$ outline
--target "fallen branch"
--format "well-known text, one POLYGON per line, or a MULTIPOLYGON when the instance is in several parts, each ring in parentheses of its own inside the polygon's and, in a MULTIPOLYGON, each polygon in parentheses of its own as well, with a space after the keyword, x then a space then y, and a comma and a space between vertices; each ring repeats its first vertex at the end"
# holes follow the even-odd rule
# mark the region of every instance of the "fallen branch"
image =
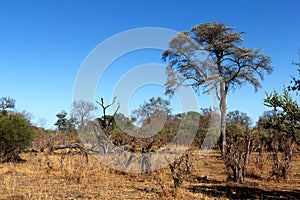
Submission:
MULTIPOLYGON (((86 163, 88 163, 89 162, 87 150, 84 147, 77 143, 73 143, 73 144, 64 145, 56 146, 52 146, 49 150, 49 152, 52 152, 56 150, 69 149, 69 152, 67 153, 70 153, 74 155, 77 154, 81 154, 84 158, 86 163), (72 150, 75 149, 75 151, 72 150)), ((63 165, 64 155, 62 158, 62 167, 63 165)), ((65 154, 66 153, 62 154, 65 155, 65 154)))
POLYGON ((80 149, 78 150, 82 152, 85 151, 85 148, 80 145, 77 143, 72 143, 74 144, 63 145, 55 146, 51 146, 53 147, 49 148, 49 152, 52 152, 56 150, 66 149, 70 149, 71 152, 74 152, 71 150, 75 149, 76 150, 80 149))

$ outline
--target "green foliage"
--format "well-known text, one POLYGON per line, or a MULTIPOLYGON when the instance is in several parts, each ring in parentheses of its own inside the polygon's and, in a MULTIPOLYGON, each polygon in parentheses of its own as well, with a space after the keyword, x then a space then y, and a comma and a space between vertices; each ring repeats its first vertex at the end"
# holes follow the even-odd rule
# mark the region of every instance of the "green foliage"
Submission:
POLYGON ((251 126, 252 122, 251 118, 245 113, 237 110, 233 111, 232 111, 227 114, 227 123, 237 123, 243 125, 251 126))
POLYGON ((226 140, 227 144, 226 149, 225 164, 227 168, 228 176, 228 180, 232 179, 234 182, 238 182, 243 183, 246 174, 251 152, 252 154, 253 147, 252 143, 253 139, 253 131, 250 126, 252 122, 250 118, 247 114, 237 110, 227 113, 227 123, 226 130, 227 136, 226 140))
POLYGON ((177 146, 178 144, 188 146, 190 145, 189 142, 194 140, 195 136, 197 135, 199 123, 200 115, 200 113, 192 111, 189 111, 189 112, 181 114, 181 120, 179 129, 178 129, 176 142, 177 146))
POLYGON ((278 180, 282 179, 287 180, 288 175, 290 171, 293 158, 293 145, 295 141, 298 145, 300 144, 299 135, 300 110, 297 102, 293 100, 286 88, 285 87, 282 94, 278 94, 275 90, 273 93, 267 94, 264 100, 264 104, 268 107, 272 107, 272 110, 268 112, 265 112, 263 116, 259 119, 258 125, 258 129, 260 134, 261 145, 261 149, 266 148, 268 152, 272 155, 273 163, 271 174, 271 176, 276 176, 278 180))
POLYGON ((250 125, 252 124, 252 120, 251 119, 246 113, 236 110, 236 111, 229 112, 227 115, 227 129, 226 127, 227 135, 227 140, 231 140, 237 137, 244 137, 245 135, 250 133, 250 125))
POLYGON ((57 126, 57 130, 63 132, 74 132, 75 130, 75 119, 72 117, 68 119, 67 116, 67 112, 63 110, 64 111, 62 111, 56 115, 58 119, 57 120, 54 125, 57 126))
POLYGON ((0 161, 18 161, 19 159, 19 155, 21 152, 23 150, 30 145, 31 145, 33 139, 34 133, 34 132, 28 120, 27 120, 20 115, 18 114, 11 114, 3 115, 4 114, 0 115, 0 161))
POLYGON ((232 140, 233 138, 242 137, 244 136, 247 131, 248 126, 237 123, 229 123, 231 124, 227 124, 227 140, 232 140))
POLYGON ((102 116, 101 118, 97 118, 97 120, 102 129, 106 128, 107 127, 107 123, 110 121, 111 122, 110 129, 112 130, 116 128, 116 125, 114 116, 108 115, 107 114, 104 121, 104 117, 102 116))
MULTIPOLYGON (((127 133, 131 133, 137 131, 137 128, 133 123, 135 120, 131 118, 131 119, 127 117, 123 114, 121 113, 117 113, 113 119, 111 126, 112 129, 111 134, 111 139, 115 145, 116 144, 120 146, 121 145, 123 145, 129 143, 133 138, 127 133)), ((111 120, 111 117, 113 116, 108 116, 107 120, 111 120)), ((102 117, 101 120, 99 123, 103 122, 102 117)))
POLYGON ((273 108, 272 112, 272 116, 267 122, 266 120, 265 127, 268 128, 272 128, 277 130, 284 134, 288 137, 292 137, 299 146, 300 142, 298 137, 299 137, 300 110, 300 109, 296 101, 292 99, 287 89, 285 88, 284 87, 283 94, 278 94, 276 91, 272 92, 274 93, 266 94, 266 99, 264 99, 264 104, 269 107, 273 108))

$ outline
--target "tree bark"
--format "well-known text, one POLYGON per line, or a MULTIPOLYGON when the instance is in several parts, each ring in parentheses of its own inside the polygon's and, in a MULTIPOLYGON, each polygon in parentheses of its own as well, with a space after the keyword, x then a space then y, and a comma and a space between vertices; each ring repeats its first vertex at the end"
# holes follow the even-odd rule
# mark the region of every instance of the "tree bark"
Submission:
POLYGON ((222 156, 224 157, 226 153, 226 96, 225 85, 221 80, 220 85, 220 102, 221 120, 221 133, 220 137, 221 149, 222 156))
POLYGON ((242 177, 241 182, 243 183, 244 181, 244 177, 245 179, 246 172, 248 165, 250 157, 251 151, 252 153, 252 148, 250 136, 248 135, 246 135, 246 151, 244 157, 244 161, 242 169, 242 177))

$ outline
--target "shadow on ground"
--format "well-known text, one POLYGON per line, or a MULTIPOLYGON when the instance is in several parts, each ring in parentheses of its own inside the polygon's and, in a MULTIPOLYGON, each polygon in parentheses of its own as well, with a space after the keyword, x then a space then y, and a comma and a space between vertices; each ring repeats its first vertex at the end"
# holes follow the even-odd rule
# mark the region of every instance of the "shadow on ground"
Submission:
POLYGON ((201 179, 197 181, 203 183, 208 183, 208 185, 194 186, 188 188, 191 192, 198 193, 202 193, 207 195, 211 197, 220 198, 220 197, 232 199, 299 199, 300 197, 300 190, 287 191, 267 190, 256 188, 252 186, 248 186, 251 184, 241 185, 237 185, 231 184, 221 185, 221 182, 216 181, 212 180, 202 179, 202 182, 201 179))

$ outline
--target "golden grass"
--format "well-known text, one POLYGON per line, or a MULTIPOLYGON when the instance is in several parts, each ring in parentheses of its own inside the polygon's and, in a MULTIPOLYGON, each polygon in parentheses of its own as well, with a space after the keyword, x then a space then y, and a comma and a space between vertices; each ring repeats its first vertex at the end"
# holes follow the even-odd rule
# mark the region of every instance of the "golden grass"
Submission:
MULTIPOLYGON (((221 195, 209 190, 220 187, 230 187, 230 191, 233 195, 237 192, 231 188, 236 188, 236 184, 229 184, 226 180, 226 175, 223 163, 216 151, 212 152, 206 157, 200 159, 198 150, 192 150, 191 160, 193 164, 192 169, 192 175, 183 183, 183 187, 175 191, 171 177, 170 170, 166 168, 153 172, 149 175, 141 174, 133 174, 116 171, 107 167, 91 156, 90 155, 88 164, 82 155, 66 155, 51 153, 25 153, 20 156, 27 161, 23 163, 8 163, 0 164, 0 199, 65 199, 153 199, 228 199, 228 195, 221 195), (198 187, 202 191, 197 191, 198 187)), ((288 191, 299 191, 300 181, 300 157, 298 154, 294 160, 291 176, 288 183, 279 183, 274 180, 266 180, 268 168, 266 165, 262 175, 252 161, 248 173, 263 177, 259 180, 251 177, 246 178, 246 185, 259 189, 265 190, 288 191)), ((255 154, 252 160, 255 160, 255 154)))

